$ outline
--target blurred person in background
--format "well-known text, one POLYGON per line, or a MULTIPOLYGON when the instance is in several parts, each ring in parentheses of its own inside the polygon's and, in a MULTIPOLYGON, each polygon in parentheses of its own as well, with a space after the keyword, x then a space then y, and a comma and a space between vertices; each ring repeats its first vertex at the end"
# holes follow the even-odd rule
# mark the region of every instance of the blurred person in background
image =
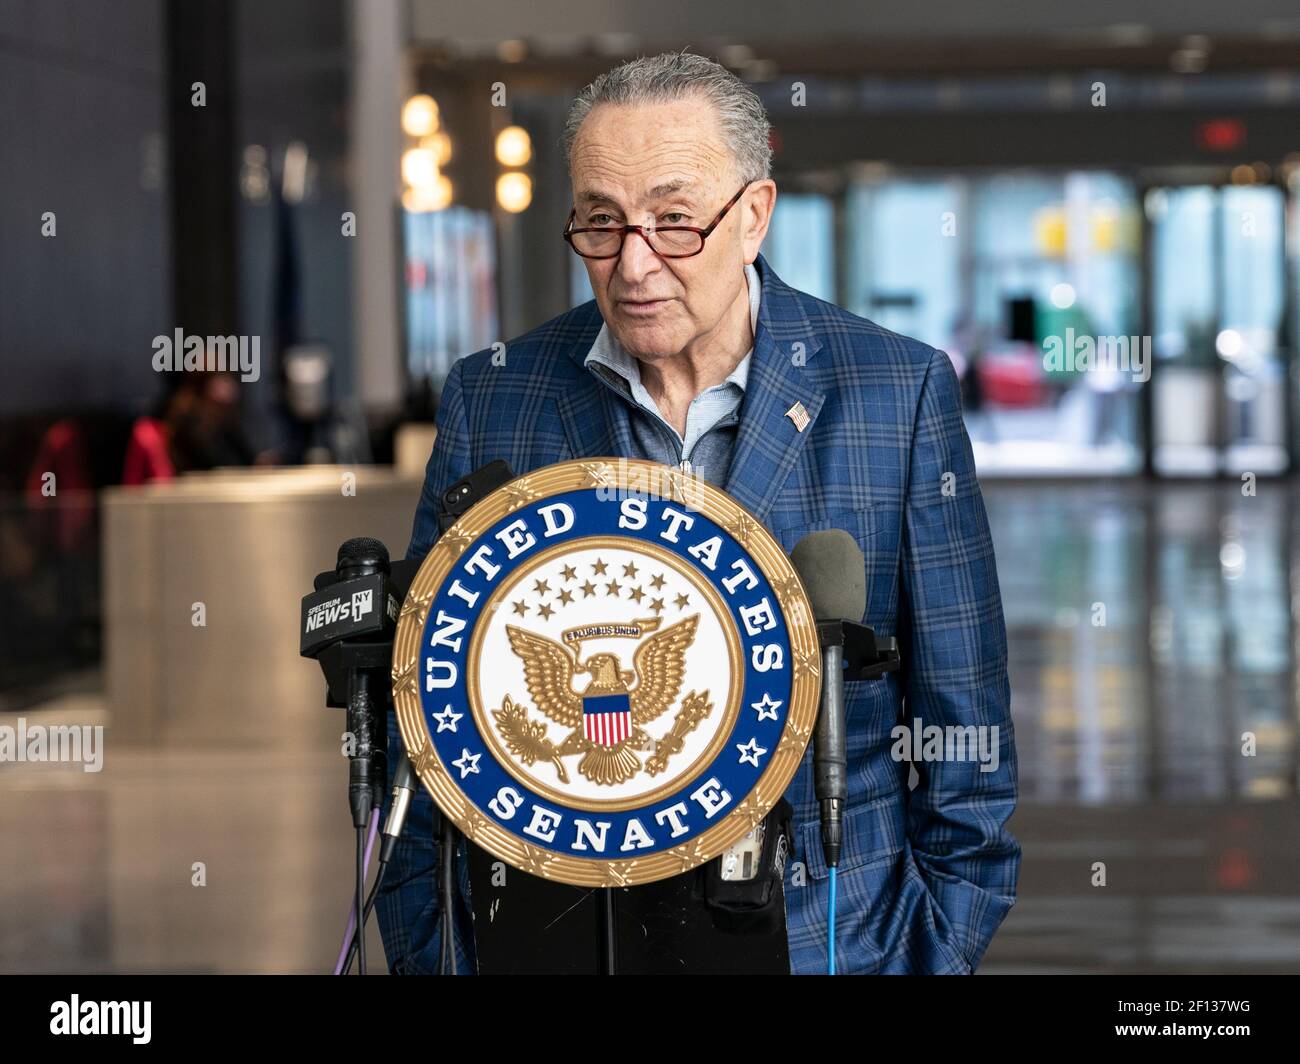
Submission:
POLYGON ((163 400, 159 417, 138 418, 133 427, 124 465, 123 483, 129 485, 172 479, 186 472, 252 464, 257 457, 240 424, 238 380, 234 372, 181 372, 173 388, 163 400))

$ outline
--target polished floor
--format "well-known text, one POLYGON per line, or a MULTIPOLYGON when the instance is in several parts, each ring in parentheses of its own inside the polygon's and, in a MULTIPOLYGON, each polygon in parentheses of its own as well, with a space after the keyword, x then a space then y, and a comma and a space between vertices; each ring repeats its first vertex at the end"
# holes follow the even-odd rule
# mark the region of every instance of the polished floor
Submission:
POLYGON ((1241 485, 994 483, 985 487, 1007 617, 1021 800, 1011 826, 1024 847, 1018 903, 986 955, 983 971, 1096 971, 1121 972, 1300 971, 1300 823, 1295 605, 1300 569, 1293 485, 1260 480, 1247 495, 1241 485), (1092 886, 1097 862, 1105 864, 1106 886, 1092 886))
MULTIPOLYGON (((1025 848, 1018 902, 986 955, 983 972, 1300 972, 1300 826, 1296 608, 1300 574, 1294 485, 1260 481, 1253 496, 1233 485, 989 483, 984 490, 997 546, 1008 628, 1022 800, 1011 826, 1025 848)), ((345 918, 352 859, 344 777, 337 754, 166 752, 112 746, 100 774, 69 765, 0 764, 0 971, 318 972, 332 966, 345 918)), ((0 721, 104 723, 103 699, 90 675, 40 706, 13 707, 0 721)), ((371 957, 382 957, 377 934, 371 932, 371 957)))

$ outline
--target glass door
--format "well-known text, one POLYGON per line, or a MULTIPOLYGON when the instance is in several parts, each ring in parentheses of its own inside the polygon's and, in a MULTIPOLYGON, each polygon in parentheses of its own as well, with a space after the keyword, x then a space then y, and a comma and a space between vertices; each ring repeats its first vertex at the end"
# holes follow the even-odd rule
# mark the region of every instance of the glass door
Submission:
POLYGON ((981 475, 1120 475, 1141 473, 1144 459, 1138 401, 1151 364, 1139 339, 1140 209, 1136 186, 1124 175, 1095 171, 1010 171, 996 173, 896 176, 855 183, 848 194, 846 308, 946 351, 961 378, 966 422, 981 475))
POLYGON ((1288 469, 1286 304, 1285 297, 1285 198, 1280 188, 1263 185, 1223 186, 1151 187, 1144 198, 1150 230, 1151 314, 1156 363, 1153 375, 1153 468, 1163 475, 1274 474, 1288 469))

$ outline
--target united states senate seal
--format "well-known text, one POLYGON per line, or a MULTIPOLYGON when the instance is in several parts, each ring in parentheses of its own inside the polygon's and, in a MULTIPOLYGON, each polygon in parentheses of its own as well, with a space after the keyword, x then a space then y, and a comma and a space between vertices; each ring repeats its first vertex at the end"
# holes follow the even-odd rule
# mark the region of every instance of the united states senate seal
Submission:
POLYGON ((759 823, 793 778, 812 733, 820 694, 820 654, 812 610, 789 559, 762 525, 730 496, 687 473, 646 461, 610 458, 563 462, 520 476, 480 501, 442 535, 424 559, 399 617, 392 662, 396 713, 411 765, 442 811, 479 847, 525 872, 580 886, 630 886, 680 874, 718 855, 759 823))

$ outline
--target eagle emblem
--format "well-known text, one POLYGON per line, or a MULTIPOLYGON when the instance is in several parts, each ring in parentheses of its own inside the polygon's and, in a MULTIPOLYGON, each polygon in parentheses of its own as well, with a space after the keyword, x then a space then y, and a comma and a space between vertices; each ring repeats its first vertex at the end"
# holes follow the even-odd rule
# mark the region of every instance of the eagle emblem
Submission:
MULTIPOLYGON (((685 653, 694 641, 700 615, 694 614, 642 640, 634 651, 631 670, 624 669, 617 654, 601 651, 581 660, 579 652, 560 642, 512 625, 505 625, 511 648, 523 663, 525 682, 536 709, 570 733, 557 745, 550 740, 546 723, 528 718, 526 706, 505 695, 501 708, 492 711, 498 731, 511 753, 528 766, 538 761, 553 763, 561 782, 570 782, 563 758, 582 755, 576 769, 582 776, 600 785, 614 786, 628 781, 644 768, 652 776, 665 769, 669 758, 682 749, 685 736, 713 710, 708 691, 687 693, 669 731, 657 740, 645 730, 675 704, 685 679, 685 653), (574 690, 574 678, 589 674, 590 680, 581 692, 574 690), (634 750, 652 751, 644 765, 634 750)), ((657 627, 657 619, 642 624, 646 631, 657 627)))

